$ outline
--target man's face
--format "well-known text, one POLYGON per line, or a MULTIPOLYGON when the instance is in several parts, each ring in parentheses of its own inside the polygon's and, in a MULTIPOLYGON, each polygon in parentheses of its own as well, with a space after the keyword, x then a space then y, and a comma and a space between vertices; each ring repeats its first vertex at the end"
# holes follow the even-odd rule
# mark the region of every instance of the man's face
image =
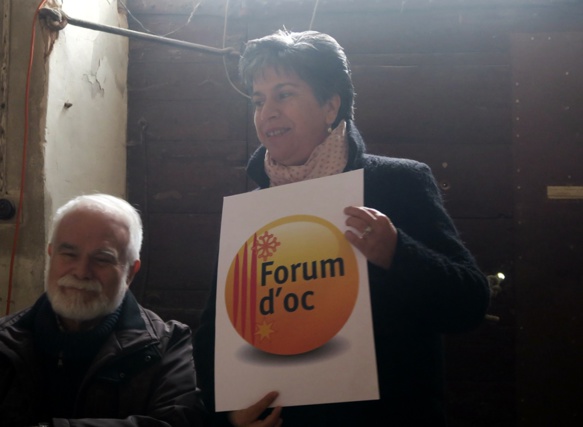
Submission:
POLYGON ((55 233, 53 242, 49 247, 50 260, 46 284, 46 291, 55 312, 65 319, 76 321, 88 321, 99 318, 112 312, 119 306, 135 272, 129 265, 126 259, 126 250, 129 240, 129 233, 122 221, 104 213, 85 209, 66 214, 55 233))

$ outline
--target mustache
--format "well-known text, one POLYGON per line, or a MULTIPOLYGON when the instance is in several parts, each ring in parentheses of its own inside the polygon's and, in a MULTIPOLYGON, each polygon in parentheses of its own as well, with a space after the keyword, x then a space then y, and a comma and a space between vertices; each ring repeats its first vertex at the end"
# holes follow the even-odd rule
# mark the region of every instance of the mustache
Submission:
POLYGON ((73 288, 75 289, 100 293, 102 290, 102 285, 99 281, 95 280, 81 280, 77 279, 71 275, 67 275, 60 278, 57 282, 58 286, 66 288, 73 288))

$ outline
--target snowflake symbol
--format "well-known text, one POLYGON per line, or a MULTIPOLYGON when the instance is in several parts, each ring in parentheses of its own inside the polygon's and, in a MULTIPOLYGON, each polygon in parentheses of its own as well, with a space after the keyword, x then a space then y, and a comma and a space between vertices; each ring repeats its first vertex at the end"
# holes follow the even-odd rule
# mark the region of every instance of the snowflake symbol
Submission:
POLYGON ((270 234, 267 230, 262 235, 258 236, 255 244, 253 245, 252 250, 257 252, 257 257, 263 259, 264 262, 275 253, 277 249, 277 247, 281 245, 281 242, 278 241, 274 234, 270 234))

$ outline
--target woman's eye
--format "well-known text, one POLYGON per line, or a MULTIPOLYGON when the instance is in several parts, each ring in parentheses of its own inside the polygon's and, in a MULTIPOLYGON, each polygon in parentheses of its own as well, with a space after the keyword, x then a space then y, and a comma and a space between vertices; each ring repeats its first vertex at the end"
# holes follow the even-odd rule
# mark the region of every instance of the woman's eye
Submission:
POLYGON ((279 98, 281 99, 285 99, 291 96, 292 94, 288 92, 283 92, 279 94, 279 98))
POLYGON ((261 100, 253 100, 252 103, 253 107, 256 108, 260 108, 263 104, 264 102, 261 100))

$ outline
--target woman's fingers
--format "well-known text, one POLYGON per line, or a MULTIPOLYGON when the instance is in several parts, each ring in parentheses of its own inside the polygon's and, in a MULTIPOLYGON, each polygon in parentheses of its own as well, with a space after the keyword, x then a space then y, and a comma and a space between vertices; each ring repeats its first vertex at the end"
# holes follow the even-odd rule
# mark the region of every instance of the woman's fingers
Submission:
POLYGON ((270 415, 263 420, 258 420, 259 417, 275 400, 280 393, 273 391, 266 395, 254 404, 244 409, 236 411, 230 413, 229 417, 232 424, 237 427, 244 427, 248 426, 261 427, 273 427, 278 425, 279 416, 281 412, 281 408, 275 408, 270 415))
POLYGON ((364 207, 349 206, 343 211, 347 215, 346 224, 356 231, 348 230, 345 233, 347 240, 363 253, 367 259, 372 263, 386 269, 390 268, 394 254, 397 238, 397 233, 396 229, 388 217, 375 209, 364 207))

